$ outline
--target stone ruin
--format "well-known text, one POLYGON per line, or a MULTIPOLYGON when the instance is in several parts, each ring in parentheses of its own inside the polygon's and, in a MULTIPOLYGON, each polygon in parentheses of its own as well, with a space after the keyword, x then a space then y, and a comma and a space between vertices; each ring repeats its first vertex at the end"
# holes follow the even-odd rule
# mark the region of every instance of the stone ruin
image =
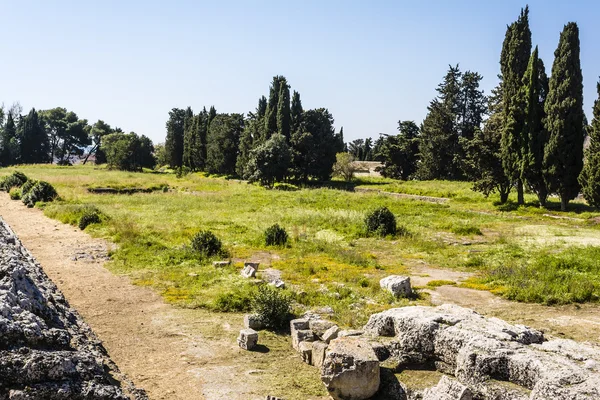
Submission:
POLYGON ((334 400, 384 399, 411 400, 600 400, 600 347, 570 340, 545 338, 542 332, 520 325, 514 325, 496 318, 487 318, 471 310, 452 305, 444 305, 437 307, 416 306, 392 309, 373 315, 362 331, 341 331, 332 323, 311 315, 291 322, 292 343, 305 362, 320 368, 322 380, 334 400), (437 378, 427 387, 411 388, 411 382, 402 382, 405 371, 428 371, 437 378))
POLYGON ((119 372, 118 368, 110 359, 102 344, 75 310, 71 308, 64 297, 21 243, 6 223, 0 220, 0 399, 72 399, 122 400, 131 399, 142 400, 147 399, 145 392, 136 388, 119 372))

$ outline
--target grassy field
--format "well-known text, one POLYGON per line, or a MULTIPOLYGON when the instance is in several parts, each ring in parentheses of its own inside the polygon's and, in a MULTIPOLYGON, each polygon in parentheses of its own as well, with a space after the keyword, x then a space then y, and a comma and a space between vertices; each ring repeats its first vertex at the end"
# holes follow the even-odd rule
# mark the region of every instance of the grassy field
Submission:
MULTIPOLYGON (((193 174, 178 178, 173 174, 118 172, 87 166, 66 167, 44 166, 23 166, 16 168, 32 178, 46 180, 56 187, 62 200, 42 206, 47 216, 75 225, 86 208, 97 207, 105 217, 102 223, 85 228, 93 235, 109 239, 118 245, 108 266, 116 273, 129 275, 136 284, 155 287, 169 302, 188 307, 201 307, 221 311, 245 311, 256 285, 240 277, 239 270, 244 260, 256 260, 280 271, 290 293, 305 308, 331 306, 335 312, 334 319, 347 326, 362 325, 371 313, 396 305, 427 302, 426 295, 414 300, 396 300, 380 290, 378 282, 385 275, 406 273, 421 265, 475 272, 475 276, 462 285, 493 292, 513 300, 551 304, 575 302, 597 302, 600 297, 600 214, 580 202, 573 203, 572 212, 560 213, 558 199, 552 199, 548 209, 537 208, 534 196, 527 196, 528 206, 518 208, 513 201, 498 206, 494 197, 488 199, 471 191, 469 183, 436 181, 424 182, 400 182, 383 179, 371 179, 354 182, 353 187, 375 190, 371 192, 341 190, 348 186, 334 181, 330 186, 292 191, 269 190, 242 182, 193 174), (197 231, 210 229, 223 241, 234 262, 229 268, 217 269, 189 249, 190 239, 197 231), (391 238, 370 238, 365 235, 363 221, 366 211, 386 205, 409 234, 391 238), (275 222, 285 227, 291 240, 285 249, 264 246, 263 231, 275 222), (151 193, 123 194, 95 194, 87 191, 90 187, 137 188, 159 189, 151 193), (449 198, 446 203, 438 203, 390 196, 376 191, 449 198)), ((12 172, 15 168, 0 169, 0 176, 12 172)))

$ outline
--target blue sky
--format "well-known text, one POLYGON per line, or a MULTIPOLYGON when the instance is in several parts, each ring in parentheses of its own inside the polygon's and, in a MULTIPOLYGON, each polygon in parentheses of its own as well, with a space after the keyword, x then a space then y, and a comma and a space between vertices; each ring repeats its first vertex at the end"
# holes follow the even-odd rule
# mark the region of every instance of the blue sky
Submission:
MULTIPOLYGON (((3 39, 2 52, 0 98, 7 105, 18 100, 26 111, 32 107, 43 109, 62 106, 93 122, 100 119, 125 130, 147 135, 156 142, 164 141, 166 119, 171 108, 191 106, 196 111, 214 104, 219 112, 246 112, 255 109, 259 96, 267 94, 272 76, 285 75, 293 90, 299 91, 305 108, 327 107, 334 116, 336 128, 343 126, 346 140, 396 132, 397 120, 406 119, 420 123, 449 64, 460 63, 461 69, 477 71, 484 76, 483 87, 487 93, 497 82, 500 50, 507 24, 516 19, 525 1, 399 1, 206 1, 3 1, 0 29, 3 39)), ((554 1, 529 1, 533 43, 538 45, 549 75, 561 29, 568 21, 576 21, 580 28, 585 110, 590 119, 600 68, 600 54, 598 50, 600 3, 592 0, 554 1)))

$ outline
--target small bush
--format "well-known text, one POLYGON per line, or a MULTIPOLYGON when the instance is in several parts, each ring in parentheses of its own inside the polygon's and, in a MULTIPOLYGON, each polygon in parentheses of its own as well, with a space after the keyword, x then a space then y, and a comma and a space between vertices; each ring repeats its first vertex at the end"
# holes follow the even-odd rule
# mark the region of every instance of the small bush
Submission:
POLYGON ((201 253, 204 257, 210 257, 218 255, 224 255, 225 253, 222 247, 222 242, 210 231, 201 231, 192 238, 191 245, 194 251, 201 253))
POLYGON ((364 220, 366 229, 368 234, 375 234, 379 236, 395 235, 397 232, 396 220, 394 214, 386 207, 382 207, 369 212, 364 220))
POLYGON ((281 290, 268 285, 261 285, 258 290, 252 301, 252 307, 253 311, 264 326, 269 329, 276 330, 286 327, 291 314, 291 297, 281 290))
POLYGON ((52 185, 44 181, 38 181, 31 189, 22 199, 24 204, 25 204, 29 207, 34 207, 36 203, 41 201, 45 202, 49 202, 54 200, 58 195, 56 191, 52 185))
POLYGON ((264 233, 265 237, 265 242, 267 246, 283 246, 287 243, 288 235, 285 229, 277 224, 275 224, 270 227, 266 229, 264 233))
POLYGON ((96 210, 92 210, 94 211, 88 211, 83 214, 80 219, 78 225, 81 230, 83 230, 88 226, 92 224, 96 224, 101 222, 101 220, 100 213, 96 210))
POLYGON ((28 179, 26 175, 18 171, 14 171, 12 174, 5 177, 0 181, 0 189, 5 190, 3 191, 9 192, 11 188, 16 187, 20 187, 27 182, 28 179))
POLYGON ((9 194, 11 200, 20 200, 21 198, 21 190, 17 188, 11 188, 9 194))
POLYGON ((252 306, 254 291, 246 288, 237 288, 232 291, 224 292, 220 293, 215 300, 212 308, 216 311, 225 312, 246 312, 251 310, 252 306))
POLYGON ((29 179, 22 185, 21 190, 21 196, 23 196, 30 192, 30 190, 39 182, 36 180, 29 179))

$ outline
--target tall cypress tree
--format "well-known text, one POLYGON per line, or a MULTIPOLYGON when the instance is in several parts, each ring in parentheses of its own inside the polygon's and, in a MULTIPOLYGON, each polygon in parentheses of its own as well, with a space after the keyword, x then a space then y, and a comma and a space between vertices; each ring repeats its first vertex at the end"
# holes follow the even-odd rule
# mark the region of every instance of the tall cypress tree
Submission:
POLYGON ((540 205, 544 208, 548 195, 548 191, 543 172, 543 165, 544 149, 548 140, 548 136, 543 123, 545 116, 544 107, 545 99, 548 89, 548 80, 545 72, 543 63, 538 57, 538 47, 536 46, 531 56, 523 82, 524 88, 523 92, 525 108, 524 109, 525 121, 523 129, 523 135, 526 145, 522 154, 521 173, 522 178, 526 181, 530 189, 537 195, 540 205))
POLYGON ((261 96, 259 99, 258 106, 256 110, 256 115, 258 119, 262 119, 265 116, 267 108, 267 100, 265 96, 261 96))
POLYGON ((523 135, 523 129, 525 121, 523 98, 522 94, 523 80, 528 65, 531 52, 531 34, 528 17, 529 11, 528 6, 523 9, 517 21, 508 26, 502 50, 500 64, 503 78, 502 87, 505 118, 505 124, 502 137, 502 160, 506 175, 517 185, 518 204, 524 204, 523 184, 521 176, 523 153, 527 145, 523 135))
POLYGON ((265 131, 264 129, 265 136, 262 140, 267 140, 272 134, 277 132, 277 113, 279 101, 280 85, 281 79, 285 77, 279 76, 274 76, 270 89, 269 97, 265 114, 265 131))
POLYGON ((576 23, 570 22, 564 28, 561 34, 553 65, 545 107, 546 115, 546 128, 549 134, 549 140, 545 150, 544 159, 544 167, 550 191, 558 194, 561 200, 561 210, 566 211, 568 203, 578 195, 580 188, 578 177, 583 167, 583 146, 585 138, 585 116, 583 110, 583 80, 580 62, 580 53, 579 30, 576 23))
POLYGON ((292 133, 297 131, 301 123, 302 115, 304 111, 301 103, 300 94, 296 91, 294 91, 292 96, 290 113, 291 115, 291 131, 292 133))
POLYGON ((589 204, 600 209, 600 82, 597 82, 597 90, 598 98, 595 100, 593 110, 593 119, 591 125, 588 129, 589 137, 590 141, 589 146, 585 152, 585 160, 583 169, 579 179, 582 189, 583 196, 589 204))
POLYGON ((165 150, 169 163, 172 168, 180 168, 183 163, 184 137, 184 130, 185 110, 176 108, 173 108, 169 113, 169 119, 166 124, 167 134, 165 144, 165 150))
POLYGON ((17 163, 19 158, 19 148, 18 144, 16 127, 12 113, 9 112, 6 123, 1 133, 0 146, 1 146, 0 157, 0 166, 6 166, 17 163))
POLYGON ((194 169, 194 162, 192 154, 196 140, 195 137, 194 116, 193 111, 189 105, 185 111, 184 118, 184 128, 183 151, 183 164, 189 168, 194 169))
POLYGON ((286 79, 282 77, 280 81, 280 89, 278 97, 277 120, 277 129, 279 133, 285 137, 287 142, 289 142, 290 136, 291 121, 290 120, 290 97, 289 86, 286 79))

